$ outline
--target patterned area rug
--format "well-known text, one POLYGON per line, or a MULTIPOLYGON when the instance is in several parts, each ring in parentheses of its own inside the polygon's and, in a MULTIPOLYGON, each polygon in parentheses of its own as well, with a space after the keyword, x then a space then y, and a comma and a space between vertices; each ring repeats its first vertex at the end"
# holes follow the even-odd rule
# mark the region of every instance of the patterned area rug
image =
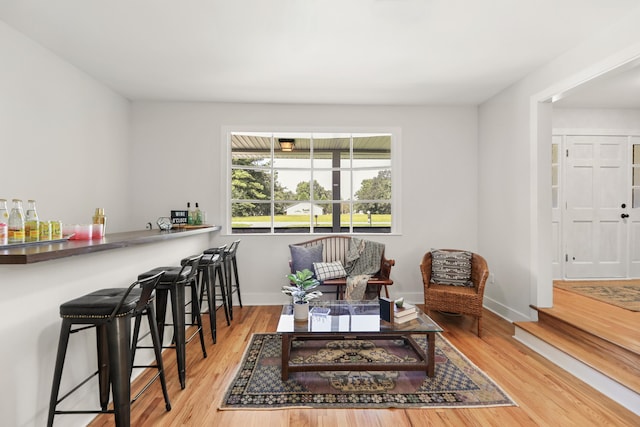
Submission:
MULTIPOLYGON (((254 334, 243 358, 241 366, 225 394, 220 409, 236 409, 327 408, 437 408, 503 406, 516 406, 506 393, 439 334, 436 334, 436 357, 435 378, 428 378, 424 372, 410 371, 381 371, 359 372, 346 371, 304 372, 291 373, 286 383, 281 380, 281 340, 279 334, 254 334)), ((318 362, 327 363, 355 363, 383 361, 416 361, 416 356, 412 349, 401 340, 388 341, 350 340, 294 342, 291 358, 292 363, 318 362)), ((423 348, 427 345, 425 336, 413 336, 423 348)))
POLYGON ((632 282, 618 281, 613 281, 609 283, 597 282, 598 283, 579 282, 554 282, 554 286, 613 305, 632 311, 640 311, 640 285, 637 280, 632 282))

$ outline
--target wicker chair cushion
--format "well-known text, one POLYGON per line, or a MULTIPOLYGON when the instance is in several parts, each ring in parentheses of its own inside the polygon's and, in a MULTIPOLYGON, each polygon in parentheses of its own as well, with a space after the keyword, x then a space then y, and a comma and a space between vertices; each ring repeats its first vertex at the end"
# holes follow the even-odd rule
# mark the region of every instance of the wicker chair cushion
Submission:
POLYGON ((473 287, 473 283, 471 280, 471 263, 472 253, 467 251, 454 251, 432 250, 432 272, 430 282, 436 284, 473 287))
POLYGON ((292 272, 300 271, 308 269, 315 273, 313 262, 323 262, 323 245, 319 244, 310 247, 306 247, 294 245, 289 245, 291 254, 292 268, 292 272))
POLYGON ((329 280, 331 279, 342 278, 347 276, 345 269, 341 261, 337 261, 329 262, 314 262, 313 265, 315 270, 316 278, 321 281, 329 280))

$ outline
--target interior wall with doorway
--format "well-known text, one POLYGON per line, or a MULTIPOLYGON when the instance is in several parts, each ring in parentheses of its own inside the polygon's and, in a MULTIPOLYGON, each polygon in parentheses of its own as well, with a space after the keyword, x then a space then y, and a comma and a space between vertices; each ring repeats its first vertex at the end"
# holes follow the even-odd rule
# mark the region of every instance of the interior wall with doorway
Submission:
POLYGON ((553 110, 552 123, 553 129, 579 129, 587 131, 594 130, 608 130, 614 132, 626 133, 630 130, 640 130, 640 108, 636 109, 592 108, 565 108, 554 106, 553 110))
POLYGON ((640 26, 636 25, 640 17, 640 8, 607 30, 595 34, 591 38, 490 99, 479 107, 479 228, 479 249, 489 263, 495 280, 485 291, 485 306, 511 320, 535 320, 535 311, 529 306, 548 307, 553 305, 551 255, 551 125, 546 132, 538 123, 540 104, 559 94, 640 57, 640 26))
MULTIPOLYGON (((567 279, 605 279, 638 277, 640 258, 640 248, 635 233, 638 223, 636 206, 640 206, 640 196, 634 187, 640 185, 640 178, 633 175, 635 169, 640 170, 635 164, 640 162, 633 150, 640 140, 640 108, 566 108, 553 106, 552 189, 553 275, 554 280, 567 279), (598 157, 588 159, 584 155, 598 157)), ((600 91, 603 105, 615 103, 615 99, 607 99, 607 92, 600 91)))

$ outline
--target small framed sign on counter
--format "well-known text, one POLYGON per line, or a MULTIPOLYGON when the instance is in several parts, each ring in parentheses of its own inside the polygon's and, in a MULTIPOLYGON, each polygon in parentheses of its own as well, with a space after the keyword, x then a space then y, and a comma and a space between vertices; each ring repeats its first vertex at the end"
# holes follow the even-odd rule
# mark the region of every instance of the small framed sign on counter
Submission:
POLYGON ((171 210, 171 223, 174 225, 186 225, 188 222, 188 211, 186 210, 171 210))

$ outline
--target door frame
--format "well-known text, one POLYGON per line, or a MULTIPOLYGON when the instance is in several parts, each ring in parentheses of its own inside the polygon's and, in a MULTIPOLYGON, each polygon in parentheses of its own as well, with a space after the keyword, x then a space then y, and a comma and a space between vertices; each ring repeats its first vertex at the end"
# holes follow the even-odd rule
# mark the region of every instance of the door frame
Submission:
MULTIPOLYGON (((627 170, 625 174, 626 199, 629 205, 628 213, 633 211, 632 190, 632 176, 633 146, 634 138, 640 137, 640 129, 597 129, 575 128, 552 128, 551 145, 559 137, 559 150, 560 154, 559 171, 558 208, 552 208, 552 229, 557 219, 560 231, 551 238, 558 236, 560 241, 554 243, 554 250, 560 251, 555 253, 552 261, 553 279, 566 280, 573 280, 567 277, 567 268, 568 240, 565 225, 567 211, 566 186, 565 188, 567 168, 566 164, 567 158, 564 154, 567 147, 566 136, 606 136, 625 137, 627 141, 626 154, 627 152, 626 164, 627 170), (555 264, 557 259, 559 265, 555 264)), ((625 229, 623 234, 627 237, 625 243, 625 256, 623 260, 625 272, 622 279, 634 277, 631 273, 632 253, 632 240, 631 231, 632 223, 631 219, 624 224, 625 229)), ((583 280, 594 280, 603 279, 601 277, 579 279, 583 280)), ((636 215, 640 215, 640 209, 636 209, 636 215)))

